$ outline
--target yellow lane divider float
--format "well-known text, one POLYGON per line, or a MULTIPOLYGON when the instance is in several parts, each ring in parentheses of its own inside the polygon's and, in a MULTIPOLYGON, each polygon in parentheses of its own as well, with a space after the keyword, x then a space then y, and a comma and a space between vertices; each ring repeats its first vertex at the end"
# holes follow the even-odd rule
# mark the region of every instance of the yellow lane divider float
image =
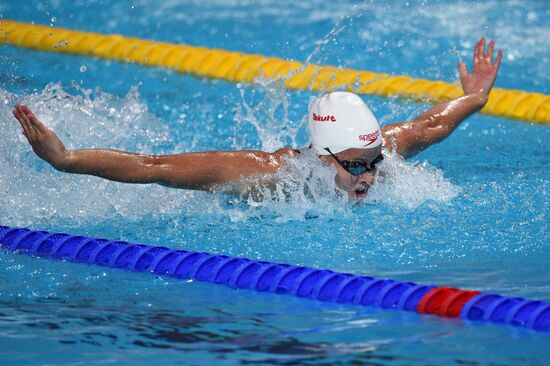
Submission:
MULTIPOLYGON (((30 48, 44 51, 96 56, 102 58, 168 68, 202 77, 221 79, 228 81, 251 83, 255 78, 282 79, 287 89, 300 89, 318 91, 326 91, 335 89, 348 90, 363 94, 373 94, 385 96, 398 96, 435 102, 458 97, 462 92, 459 86, 451 83, 369 72, 337 67, 310 64, 259 55, 239 53, 224 50, 145 40, 117 35, 105 35, 4 20, 0 20, 0 43, 30 48)), ((550 96, 544 94, 494 88, 483 113, 523 120, 535 123, 550 124, 550 96)))

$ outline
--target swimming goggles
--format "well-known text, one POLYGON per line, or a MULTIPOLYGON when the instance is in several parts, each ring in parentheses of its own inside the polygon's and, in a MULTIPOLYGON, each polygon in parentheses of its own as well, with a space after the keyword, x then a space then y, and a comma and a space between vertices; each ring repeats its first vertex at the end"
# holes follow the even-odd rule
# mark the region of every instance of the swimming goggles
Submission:
POLYGON ((379 155, 373 160, 369 163, 358 161, 351 161, 347 160, 341 161, 331 152, 329 148, 324 148, 346 171, 355 176, 359 176, 366 172, 372 171, 376 169, 376 165, 384 159, 382 154, 379 155))

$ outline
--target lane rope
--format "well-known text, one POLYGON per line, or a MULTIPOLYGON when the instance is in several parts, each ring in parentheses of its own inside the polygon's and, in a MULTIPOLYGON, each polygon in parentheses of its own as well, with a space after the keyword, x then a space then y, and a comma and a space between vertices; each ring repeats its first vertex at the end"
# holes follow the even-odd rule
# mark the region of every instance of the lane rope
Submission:
MULTIPOLYGON (((283 81, 286 88, 293 90, 309 90, 316 91, 345 90, 363 94, 373 94, 388 97, 395 96, 434 103, 462 96, 462 89, 456 84, 440 81, 433 81, 405 76, 394 76, 386 74, 324 65, 309 64, 272 57, 216 49, 133 38, 114 34, 109 35, 58 28, 8 20, 0 20, 0 43, 43 51, 100 57, 106 59, 162 67, 197 76, 234 82, 251 83, 258 78, 283 81)), ((514 90, 494 88, 482 113, 543 124, 550 124, 550 95, 514 90)))
POLYGON ((284 294, 335 303, 359 305, 416 312, 420 314, 431 314, 444 317, 505 324, 546 332, 550 332, 550 303, 514 297, 507 297, 495 294, 485 294, 475 291, 398 281, 338 272, 307 267, 190 251, 118 241, 4 226, 0 226, 0 247, 7 251, 60 260, 154 274, 179 279, 189 279, 254 291, 284 294))

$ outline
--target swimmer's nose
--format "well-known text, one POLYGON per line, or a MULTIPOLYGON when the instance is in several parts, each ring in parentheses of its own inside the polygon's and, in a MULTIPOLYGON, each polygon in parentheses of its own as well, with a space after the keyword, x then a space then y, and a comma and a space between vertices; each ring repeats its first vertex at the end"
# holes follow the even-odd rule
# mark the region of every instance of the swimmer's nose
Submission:
POLYGON ((374 182, 374 174, 371 172, 366 172, 359 176, 358 183, 363 184, 367 184, 368 186, 372 186, 374 182))

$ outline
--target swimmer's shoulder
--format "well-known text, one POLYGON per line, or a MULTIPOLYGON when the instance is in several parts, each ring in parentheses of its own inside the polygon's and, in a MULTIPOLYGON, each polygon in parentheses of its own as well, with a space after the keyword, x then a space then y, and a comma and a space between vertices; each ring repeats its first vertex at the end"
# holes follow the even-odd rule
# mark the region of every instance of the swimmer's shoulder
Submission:
POLYGON ((272 154, 278 157, 282 157, 283 155, 294 156, 300 155, 301 153, 307 149, 307 148, 300 149, 292 148, 282 148, 277 150, 272 154))
POLYGON ((308 148, 301 149, 291 148, 281 148, 271 153, 267 153, 270 158, 270 165, 280 167, 285 164, 285 158, 292 157, 294 158, 305 152, 308 148))
POLYGON ((282 148, 270 153, 264 153, 268 158, 269 165, 273 167, 273 166, 280 167, 284 164, 285 158, 290 157, 295 157, 301 153, 301 149, 289 148, 282 148))

